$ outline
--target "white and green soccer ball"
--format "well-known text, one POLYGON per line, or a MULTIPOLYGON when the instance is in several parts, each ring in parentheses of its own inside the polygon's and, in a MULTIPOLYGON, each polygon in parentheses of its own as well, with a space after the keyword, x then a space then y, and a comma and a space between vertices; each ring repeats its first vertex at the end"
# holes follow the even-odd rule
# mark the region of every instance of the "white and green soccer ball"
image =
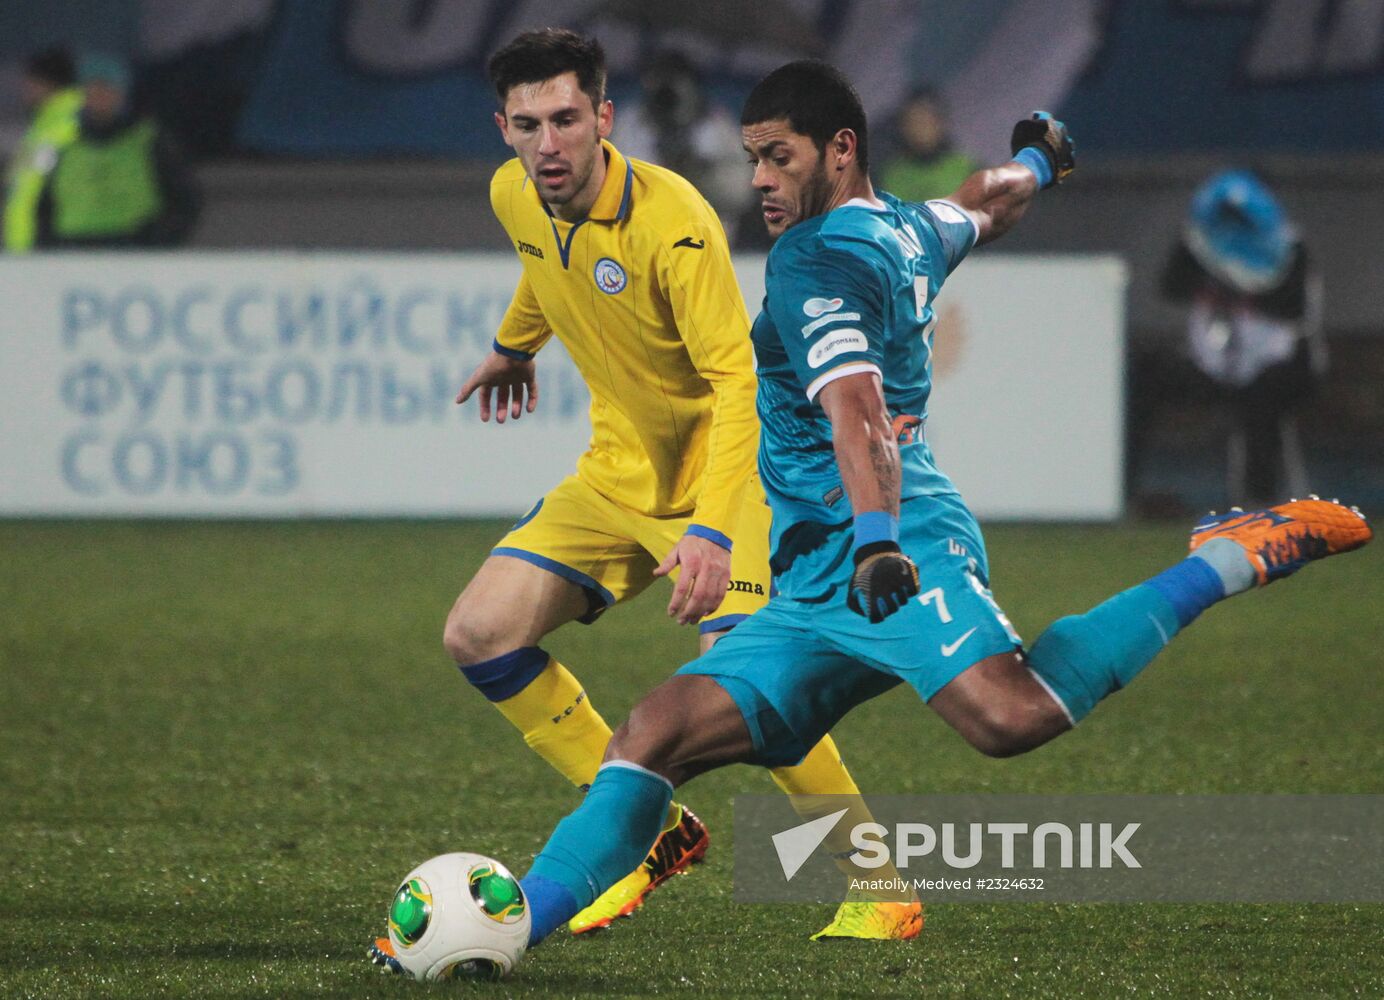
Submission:
POLYGON ((388 931, 398 964, 417 980, 434 981, 455 978, 497 979, 509 973, 526 949, 532 920, 518 880, 499 862, 481 855, 459 852, 440 855, 421 864, 405 877, 389 908, 388 931))

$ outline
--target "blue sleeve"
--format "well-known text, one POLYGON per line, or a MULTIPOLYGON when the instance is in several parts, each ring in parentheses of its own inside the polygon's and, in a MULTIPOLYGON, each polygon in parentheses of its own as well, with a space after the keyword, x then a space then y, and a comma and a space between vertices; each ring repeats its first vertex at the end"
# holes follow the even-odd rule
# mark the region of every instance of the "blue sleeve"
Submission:
POLYGON ((836 378, 864 371, 880 372, 884 345, 885 284, 874 263, 867 256, 825 246, 815 240, 789 248, 772 260, 767 282, 767 307, 793 369, 809 400, 814 400, 823 387, 836 378))
POLYGON ((952 202, 938 199, 915 206, 939 238, 947 266, 945 273, 950 274, 975 245, 979 229, 970 215, 952 202))

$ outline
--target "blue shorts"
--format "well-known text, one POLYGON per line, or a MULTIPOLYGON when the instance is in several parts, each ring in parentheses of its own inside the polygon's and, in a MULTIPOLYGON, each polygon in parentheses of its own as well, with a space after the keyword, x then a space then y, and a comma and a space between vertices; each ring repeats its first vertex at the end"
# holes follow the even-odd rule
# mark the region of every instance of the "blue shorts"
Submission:
MULTIPOLYGON (((759 763, 772 767, 795 764, 855 706, 905 681, 926 701, 973 663, 1020 647, 1022 642, 988 590, 988 566, 978 526, 958 496, 948 495, 910 499, 900 509, 900 546, 919 566, 920 594, 903 609, 876 625, 846 607, 844 585, 825 603, 813 604, 778 596, 719 641, 707 654, 680 669, 679 673, 711 676, 729 693, 741 711, 753 739, 759 763)), ((849 563, 841 570, 849 580, 849 563)))

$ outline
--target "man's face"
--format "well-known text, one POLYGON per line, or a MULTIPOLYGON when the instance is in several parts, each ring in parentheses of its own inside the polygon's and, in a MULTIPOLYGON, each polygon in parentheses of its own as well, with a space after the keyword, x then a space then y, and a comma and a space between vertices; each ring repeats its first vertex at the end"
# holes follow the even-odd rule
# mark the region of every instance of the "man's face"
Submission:
POLYGON ((926 100, 914 100, 907 108, 900 118, 900 131, 905 142, 909 149, 918 155, 926 157, 934 155, 943 142, 945 133, 944 120, 938 108, 933 102, 926 100))
POLYGON ((20 88, 20 97, 23 105, 28 113, 33 114, 58 88, 51 82, 39 77, 25 74, 21 79, 20 88))
POLYGON ((109 124, 117 118, 124 106, 125 96, 124 91, 109 82, 94 79, 85 86, 83 108, 89 119, 99 125, 109 124))
POLYGON ((504 112, 494 116, 507 145, 514 149, 543 201, 552 206, 562 206, 573 200, 595 195, 593 171, 600 148, 600 140, 609 136, 614 118, 610 101, 602 102, 598 114, 589 96, 580 89, 575 73, 570 72, 541 82, 520 84, 512 88, 506 96, 504 112))
POLYGON ((826 168, 824 152, 818 149, 810 137, 793 131, 787 119, 776 119, 741 127, 743 144, 755 169, 752 184, 761 193, 764 220, 770 235, 776 238, 793 225, 824 212, 831 198, 831 185, 826 168))

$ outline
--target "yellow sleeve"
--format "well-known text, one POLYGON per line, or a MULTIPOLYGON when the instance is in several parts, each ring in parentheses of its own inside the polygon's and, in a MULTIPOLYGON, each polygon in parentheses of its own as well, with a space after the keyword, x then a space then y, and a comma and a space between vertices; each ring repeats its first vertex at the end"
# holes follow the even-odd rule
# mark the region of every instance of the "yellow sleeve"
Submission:
POLYGON ((24 136, 13 167, 3 213, 3 241, 5 250, 12 253, 23 253, 33 249, 36 241, 38 209, 51 173, 55 169, 60 152, 77 140, 79 132, 78 114, 82 101, 80 92, 66 91, 49 98, 39 122, 24 136))
MULTIPOLYGON (((523 268, 518 286, 496 334, 494 348, 497 352, 514 357, 527 359, 535 355, 552 335, 552 331, 542 311, 527 270, 523 268)), ((492 179, 490 193, 492 210, 509 238, 513 241, 513 227, 514 199, 523 189, 525 174, 517 157, 507 162, 497 170, 492 179)))
POLYGON ((514 295, 496 334, 494 347, 500 353, 515 357, 532 358, 551 337, 553 331, 541 309, 526 269, 522 274, 514 295))
POLYGON ((3 233, 5 250, 11 253, 24 253, 33 249, 36 238, 38 208, 46 181, 46 175, 38 170, 24 169, 16 174, 4 207, 3 233))
POLYGON ((755 406, 756 384, 753 353, 749 337, 749 319, 732 266, 725 234, 714 217, 682 226, 674 237, 660 240, 660 277, 671 306, 679 334, 697 371, 711 386, 714 396, 712 423, 702 486, 689 531, 727 545, 732 541, 745 492, 756 473, 759 427, 755 406), (673 246, 677 238, 691 235, 704 246, 673 246))

